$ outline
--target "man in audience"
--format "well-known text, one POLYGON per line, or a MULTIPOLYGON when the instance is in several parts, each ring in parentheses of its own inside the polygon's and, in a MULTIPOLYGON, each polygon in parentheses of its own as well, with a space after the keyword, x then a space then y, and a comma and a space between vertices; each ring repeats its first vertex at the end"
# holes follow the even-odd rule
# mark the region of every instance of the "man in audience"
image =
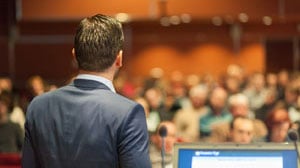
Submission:
POLYGON ((254 125, 253 120, 247 117, 235 117, 230 124, 230 133, 229 142, 245 144, 250 143, 253 141, 254 133, 254 125))
POLYGON ((13 85, 11 79, 7 76, 0 76, 0 93, 4 91, 12 92, 13 88, 13 85))
POLYGON ((206 138, 210 136, 212 128, 215 126, 213 125, 219 124, 225 122, 229 123, 231 121, 232 117, 230 113, 228 111, 226 107, 227 93, 223 88, 219 87, 218 87, 214 89, 213 88, 209 101, 210 99, 210 105, 206 114, 200 118, 200 134, 201 138, 206 138))
POLYGON ((168 112, 165 101, 165 97, 161 88, 155 87, 154 88, 150 88, 145 91, 145 95, 144 96, 148 103, 149 103, 150 113, 155 113, 159 114, 160 118, 160 121, 171 120, 173 114, 168 112))
POLYGON ((151 134, 155 132, 160 122, 160 117, 158 113, 154 112, 151 112, 150 114, 150 110, 148 102, 143 98, 141 97, 139 97, 135 99, 136 102, 142 105, 145 111, 146 116, 146 120, 147 124, 148 132, 151 134))
POLYGON ((250 110, 255 111, 261 107, 263 106, 265 99, 267 92, 266 94, 265 82, 265 78, 263 74, 261 73, 256 73, 251 76, 249 86, 245 89, 243 93, 248 97, 249 101, 249 106, 250 110))
POLYGON ((206 87, 202 85, 200 85, 192 87, 189 93, 189 98, 191 105, 187 107, 185 107, 177 112, 174 118, 174 122, 176 126, 178 132, 178 136, 182 138, 183 138, 184 141, 191 142, 195 142, 199 140, 199 120, 207 111, 206 101, 208 92, 206 87))
POLYGON ((267 88, 266 91, 266 95, 264 103, 260 108, 255 111, 255 118, 264 121, 266 120, 266 116, 267 116, 269 112, 271 112, 276 105, 277 103, 277 90, 273 88, 267 88))
POLYGON ((8 113, 9 111, 10 100, 11 102, 10 97, 3 93, 1 93, 0 96, 0 153, 11 153, 20 152, 22 147, 23 141, 23 133, 19 125, 10 121, 8 113))
POLYGON ((156 134, 151 137, 151 141, 149 150, 150 152, 150 157, 152 164, 152 168, 163 168, 161 167, 162 159, 161 153, 162 147, 162 139, 159 134, 159 129, 163 126, 165 126, 167 131, 167 134, 164 140, 165 144, 165 162, 166 168, 172 168, 173 150, 174 145, 177 141, 176 128, 174 124, 172 122, 168 121, 165 121, 159 124, 156 134))

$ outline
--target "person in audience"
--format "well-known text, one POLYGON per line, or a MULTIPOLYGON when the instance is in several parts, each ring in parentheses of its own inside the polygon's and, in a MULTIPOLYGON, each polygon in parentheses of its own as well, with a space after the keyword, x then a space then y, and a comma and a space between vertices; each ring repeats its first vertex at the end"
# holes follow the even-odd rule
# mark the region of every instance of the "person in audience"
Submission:
POLYGON ((177 110, 181 109, 184 105, 187 100, 188 102, 187 92, 187 88, 184 81, 184 75, 179 71, 173 71, 171 75, 170 87, 169 92, 172 92, 172 96, 173 96, 175 101, 174 101, 173 105, 177 106, 177 110))
POLYGON ((290 81, 290 76, 289 72, 285 70, 281 70, 278 74, 278 91, 277 89, 278 95, 278 100, 284 100, 285 96, 285 90, 290 81))
POLYGON ((240 92, 240 87, 241 87, 239 82, 240 82, 237 78, 233 77, 226 77, 225 82, 225 87, 229 95, 229 96, 240 92))
POLYGON ((155 132, 160 122, 160 118, 158 113, 154 112, 151 112, 150 114, 150 110, 148 102, 143 98, 141 97, 139 97, 135 99, 136 102, 142 105, 145 111, 146 116, 146 120, 147 124, 148 132, 151 134, 155 132))
POLYGON ((165 160, 166 168, 170 168, 172 167, 173 155, 173 149, 174 145, 178 140, 176 132, 176 129, 175 124, 169 121, 165 121, 161 123, 160 123, 156 132, 157 133, 151 136, 151 141, 150 145, 149 150, 150 159, 152 164, 152 168, 162 168, 161 166, 162 158, 161 154, 162 146, 162 139, 159 134, 159 129, 163 126, 165 126, 167 131, 167 134, 165 138, 164 137, 165 151, 165 160))
POLYGON ((45 91, 46 93, 46 88, 44 80, 40 76, 36 75, 37 76, 31 76, 28 80, 28 86, 31 93, 33 97, 43 94, 45 91))
POLYGON ((263 106, 266 95, 265 80, 265 78, 263 74, 261 73, 256 73, 250 78, 250 82, 248 88, 245 89, 243 93, 248 97, 249 101, 249 106, 250 110, 255 111, 261 107, 263 106))
POLYGON ((196 74, 190 74, 186 76, 185 83, 186 88, 187 86, 188 91, 193 87, 199 85, 200 83, 200 76, 196 74))
POLYGON ((266 89, 266 95, 264 103, 260 108, 255 111, 255 118, 260 120, 265 121, 268 114, 270 112, 273 110, 277 103, 277 90, 274 88, 271 87, 266 89))
POLYGON ((29 79, 27 81, 27 89, 23 95, 22 96, 20 101, 21 101, 20 103, 22 110, 26 112, 29 104, 35 97, 41 95, 46 92, 46 86, 45 82, 42 77, 38 75, 36 75, 29 77, 29 79))
POLYGON ((212 129, 214 125, 219 124, 223 122, 227 122, 228 123, 232 120, 232 116, 228 111, 227 107, 226 106, 227 97, 227 93, 224 89, 220 87, 215 87, 217 88, 213 89, 209 99, 209 105, 208 110, 205 115, 200 118, 200 134, 201 138, 207 138, 210 136, 212 129))
POLYGON ((277 92, 278 86, 278 79, 276 74, 274 73, 267 73, 266 76, 266 88, 271 89, 275 89, 277 92))
POLYGON ((11 102, 10 98, 7 94, 1 93, 0 96, 0 153, 16 153, 21 151, 23 143, 23 133, 20 126, 17 124, 10 121, 9 116, 9 111, 11 102))
POLYGON ((166 107, 165 101, 165 97, 162 90, 161 89, 156 87, 157 88, 149 88, 149 89, 145 91, 145 95, 144 96, 148 103, 150 108, 150 113, 158 113, 160 117, 160 121, 171 120, 172 116, 172 114, 168 112, 167 108, 166 107))
POLYGON ((144 92, 149 89, 152 88, 156 88, 165 89, 164 72, 162 68, 156 67, 154 68, 152 68, 149 73, 149 77, 144 80, 144 82, 143 86, 144 92))
POLYGON ((237 79, 242 86, 244 81, 245 76, 245 72, 242 66, 235 64, 231 64, 227 67, 226 74, 227 76, 232 77, 237 79))
POLYGON ((13 88, 13 84, 11 80, 8 76, 0 76, 0 93, 4 91, 12 92, 13 88))
MULTIPOLYGON (((253 124, 253 133, 252 137, 253 141, 263 141, 263 140, 267 134, 267 130, 266 126, 263 121, 256 119, 255 120, 253 114, 249 109, 249 103, 248 99, 244 94, 240 93, 233 95, 229 98, 228 102, 229 106, 229 110, 232 115, 233 119, 231 122, 232 123, 235 118, 241 117, 251 119, 253 124)), ((231 135, 230 130, 231 130, 230 126, 231 127, 230 123, 221 123, 217 124, 212 128, 212 132, 211 136, 209 140, 211 142, 226 142, 230 139, 231 135)))
POLYGON ((189 93, 189 98, 191 105, 182 109, 178 111, 174 118, 174 122, 176 126, 178 132, 178 136, 179 136, 185 141, 190 142, 194 142, 198 141, 200 136, 199 133, 199 119, 208 111, 207 108, 206 103, 208 92, 207 88, 203 85, 200 85, 192 87, 189 93))
POLYGON ((290 130, 291 124, 292 124, 288 114, 288 112, 285 108, 279 107, 277 108, 276 108, 271 112, 267 115, 266 123, 268 130, 268 134, 266 138, 266 142, 275 142, 279 143, 286 142, 288 141, 288 137, 287 135, 289 128, 290 130))
POLYGON ((229 142, 244 144, 247 144, 253 142, 254 134, 254 125, 253 120, 247 117, 235 117, 230 124, 230 131, 229 142))
POLYGON ((296 122, 294 121, 300 120, 300 112, 297 105, 297 101, 299 96, 299 88, 294 81, 292 81, 286 86, 285 93, 284 101, 282 101, 285 107, 289 114, 289 116, 291 120, 291 122, 296 122))

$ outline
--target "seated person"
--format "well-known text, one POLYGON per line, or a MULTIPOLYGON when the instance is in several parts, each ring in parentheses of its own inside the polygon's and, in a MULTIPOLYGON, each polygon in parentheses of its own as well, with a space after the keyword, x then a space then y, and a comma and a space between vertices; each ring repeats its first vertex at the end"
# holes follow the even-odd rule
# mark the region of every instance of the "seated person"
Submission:
POLYGON ((151 141, 149 149, 151 164, 152 162, 152 168, 161 168, 162 159, 161 155, 162 143, 162 139, 159 134, 158 130, 163 126, 165 126, 167 130, 167 136, 166 136, 164 141, 165 143, 165 166, 166 168, 170 168, 172 167, 173 147, 174 145, 177 141, 176 132, 176 128, 174 124, 172 122, 168 121, 163 121, 165 122, 160 123, 156 132, 157 133, 151 136, 151 141))
POLYGON ((201 117, 199 122, 200 128, 200 134, 201 140, 206 140, 210 137, 212 129, 215 125, 217 125, 221 123, 227 123, 227 124, 232 120, 232 116, 228 111, 226 105, 227 96, 227 92, 222 88, 220 87, 216 87, 218 88, 213 89, 209 99, 209 105, 207 113, 206 113, 201 117))
POLYGON ((189 142, 195 142, 199 140, 199 119, 207 112, 207 108, 205 104, 207 97, 208 91, 206 87, 204 86, 196 86, 192 87, 189 93, 189 98, 191 105, 190 107, 185 107, 177 112, 174 118, 174 122, 176 126, 178 134, 184 141, 189 142))
POLYGON ((276 108, 271 112, 267 115, 266 124, 269 131, 269 133, 266 139, 267 142, 276 142, 280 143, 289 141, 288 138, 288 130, 291 128, 292 124, 288 114, 288 111, 284 108, 278 107, 280 108, 276 108))
POLYGON ((251 143, 253 139, 254 133, 254 125, 253 120, 246 117, 235 117, 231 123, 230 124, 230 133, 229 142, 238 143, 242 143, 244 144, 251 143))
POLYGON ((0 153, 13 153, 20 152, 23 142, 23 134, 21 128, 18 124, 11 122, 8 114, 10 101, 11 101, 7 95, 1 92, 0 97, 0 146, 0 153))
POLYGON ((141 97, 139 97, 135 99, 135 101, 143 106, 145 112, 146 118, 148 132, 151 134, 156 132, 155 131, 160 122, 160 117, 158 113, 155 112, 151 112, 150 114, 150 110, 148 102, 143 98, 141 97))

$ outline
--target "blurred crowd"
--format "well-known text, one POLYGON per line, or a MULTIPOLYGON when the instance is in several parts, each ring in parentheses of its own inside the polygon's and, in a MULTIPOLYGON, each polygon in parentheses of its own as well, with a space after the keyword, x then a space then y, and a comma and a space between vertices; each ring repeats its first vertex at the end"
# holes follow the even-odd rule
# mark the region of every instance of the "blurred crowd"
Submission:
MULTIPOLYGON (((117 92, 136 101, 142 105, 145 110, 148 129, 150 137, 150 155, 153 165, 158 164, 154 167, 159 167, 161 161, 160 152, 162 143, 157 131, 162 125, 166 126, 168 133, 166 138, 166 162, 171 162, 171 156, 174 143, 179 142, 198 142, 221 143, 225 142, 244 143, 267 142, 285 142, 289 141, 287 134, 289 129, 294 129, 299 130, 300 118, 300 74, 290 72, 283 70, 277 73, 263 73, 257 72, 248 75, 240 65, 230 65, 224 73, 225 74, 216 78, 209 74, 201 75, 195 74, 185 75, 179 71, 175 71, 169 76, 165 76, 162 68, 153 68, 147 77, 139 80, 127 76, 124 72, 120 72, 114 81, 117 92)), ((32 76, 28 80, 26 89, 21 91, 15 89, 12 80, 7 76, 0 76, 0 152, 17 152, 21 150, 24 133, 24 125, 27 106, 34 97, 57 88, 55 85, 49 85, 39 76, 32 76)))
MULTIPOLYGON (((226 142, 239 143, 274 142, 279 143, 290 141, 288 137, 288 131, 293 128, 299 132, 300 114, 300 74, 290 72, 283 70, 277 73, 262 73, 258 72, 247 74, 241 65, 230 65, 221 77, 215 78, 211 74, 200 75, 196 74, 184 75, 179 71, 173 72, 170 76, 166 77, 162 69, 158 68, 152 69, 148 78, 137 81, 123 74, 118 77, 115 82, 118 92, 139 102, 145 109, 147 120, 148 130, 151 137, 150 150, 150 156, 151 160, 158 160, 159 152, 161 148, 161 141, 158 137, 157 130, 162 125, 167 125, 168 130, 168 134, 166 138, 166 147, 172 146, 177 142, 185 142, 228 143, 226 142)), ((172 154, 172 149, 165 148, 167 153, 172 154)), ((159 167, 159 161, 157 161, 157 166, 152 167, 159 167)))

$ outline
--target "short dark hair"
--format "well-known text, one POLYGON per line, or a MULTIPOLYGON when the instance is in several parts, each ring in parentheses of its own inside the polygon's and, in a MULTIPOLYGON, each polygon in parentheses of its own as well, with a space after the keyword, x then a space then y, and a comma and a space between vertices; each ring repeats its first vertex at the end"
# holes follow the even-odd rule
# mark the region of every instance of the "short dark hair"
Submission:
POLYGON ((239 119, 242 119, 251 121, 252 120, 248 117, 244 116, 237 116, 233 118, 230 123, 230 130, 233 130, 234 128, 235 121, 239 119))
POLYGON ((86 18, 81 21, 77 29, 74 42, 75 53, 78 64, 79 69, 90 71, 100 72, 104 71, 112 65, 115 60, 118 53, 123 48, 124 37, 121 23, 115 19, 111 17, 100 14, 98 14, 91 17, 86 18))

